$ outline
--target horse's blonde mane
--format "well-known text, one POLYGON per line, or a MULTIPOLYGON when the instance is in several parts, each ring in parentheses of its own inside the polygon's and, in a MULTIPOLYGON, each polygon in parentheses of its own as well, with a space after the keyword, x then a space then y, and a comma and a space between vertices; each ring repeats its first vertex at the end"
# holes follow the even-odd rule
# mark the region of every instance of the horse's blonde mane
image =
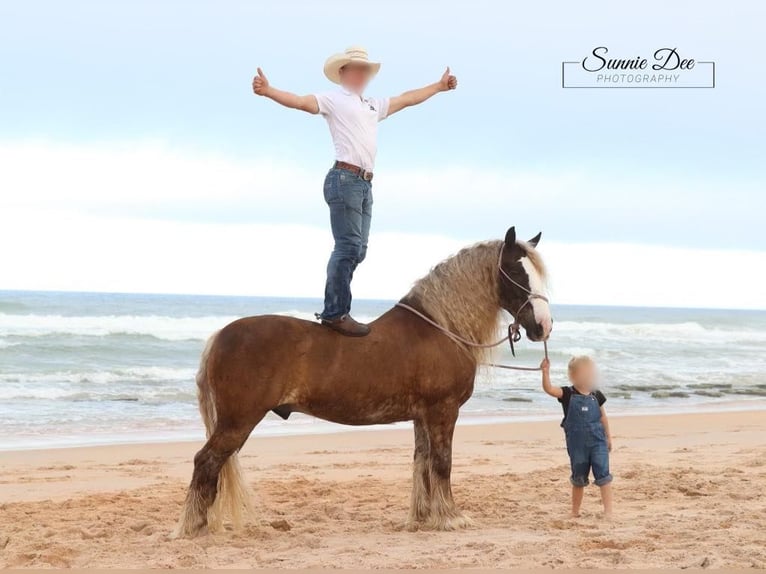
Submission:
MULTIPOLYGON (((502 241, 481 242, 466 248, 436 265, 430 272, 415 283, 405 299, 415 301, 437 323, 463 338, 482 344, 493 342, 497 338, 501 310, 498 285, 499 277, 497 265, 502 241)), ((541 277, 545 278, 545 268, 541 257, 532 246, 524 242, 518 242, 541 277)), ((486 358, 489 350, 476 347, 466 347, 478 364, 486 358)))

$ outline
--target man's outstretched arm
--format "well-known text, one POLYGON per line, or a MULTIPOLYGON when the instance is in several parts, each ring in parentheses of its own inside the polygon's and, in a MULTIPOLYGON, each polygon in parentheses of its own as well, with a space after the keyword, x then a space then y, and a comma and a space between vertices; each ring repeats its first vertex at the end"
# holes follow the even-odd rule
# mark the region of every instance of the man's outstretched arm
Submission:
POLYGON ((313 114, 319 113, 319 108, 315 95, 300 96, 293 93, 277 89, 271 86, 259 66, 252 83, 253 91, 256 95, 264 96, 280 104, 289 108, 301 110, 313 114))
POLYGON ((450 75, 450 69, 448 67, 439 81, 419 89, 412 90, 405 92, 401 95, 390 98, 389 104, 388 115, 389 116, 407 107, 417 105, 425 101, 434 95, 440 92, 457 89, 457 79, 454 75, 450 75))

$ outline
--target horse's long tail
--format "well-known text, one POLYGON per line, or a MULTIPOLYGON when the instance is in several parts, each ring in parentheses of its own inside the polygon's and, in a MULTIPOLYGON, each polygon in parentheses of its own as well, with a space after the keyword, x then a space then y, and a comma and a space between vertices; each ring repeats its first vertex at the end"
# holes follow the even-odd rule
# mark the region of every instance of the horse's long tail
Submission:
MULTIPOLYGON (((246 515, 252 515, 252 508, 249 490, 244 480, 237 452, 233 452, 225 462, 218 477, 217 494, 214 502, 208 511, 208 527, 210 531, 221 530, 224 518, 228 515, 236 527, 240 527, 246 515)), ((202 354, 200 365, 196 378, 199 408, 206 430, 206 436, 209 440, 216 428, 217 418, 214 390, 210 383, 208 372, 208 359, 218 333, 210 337, 202 354)))

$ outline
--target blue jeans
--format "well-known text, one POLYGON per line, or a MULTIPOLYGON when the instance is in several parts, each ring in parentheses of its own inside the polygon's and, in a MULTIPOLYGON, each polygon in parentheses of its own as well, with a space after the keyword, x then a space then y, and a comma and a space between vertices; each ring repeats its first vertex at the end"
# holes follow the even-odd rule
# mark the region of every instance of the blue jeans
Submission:
POLYGON ((333 167, 327 174, 324 184, 324 197, 330 209, 331 226, 335 244, 327 266, 327 277, 325 291, 325 303, 321 318, 330 320, 339 318, 349 313, 352 299, 350 285, 356 268, 366 257, 373 202, 371 183, 347 170, 333 167))

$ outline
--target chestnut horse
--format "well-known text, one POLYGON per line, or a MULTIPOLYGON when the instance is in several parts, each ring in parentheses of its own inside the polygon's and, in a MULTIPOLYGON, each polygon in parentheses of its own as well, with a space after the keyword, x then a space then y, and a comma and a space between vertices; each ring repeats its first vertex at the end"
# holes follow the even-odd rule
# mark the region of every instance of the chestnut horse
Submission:
MULTIPOLYGON (((371 334, 360 338, 346 337, 316 323, 285 316, 268 315, 237 319, 209 338, 197 376, 199 406, 209 439, 194 458, 194 472, 175 535, 194 536, 207 529, 220 529, 226 513, 239 525, 244 510, 251 510, 247 491, 236 456, 254 428, 270 410, 286 419, 292 411, 347 425, 371 425, 413 420, 415 440, 413 486, 407 527, 451 530, 470 523, 454 504, 450 481, 453 432, 461 405, 472 395, 477 368, 485 358, 485 348, 462 344, 407 309, 395 306, 371 323, 371 334)), ((400 300, 460 338, 485 345, 497 336, 502 309, 511 313, 532 341, 546 341, 552 325, 547 299, 535 296, 544 290, 545 270, 536 248, 540 235, 527 242, 517 241, 514 228, 509 228, 504 241, 489 241, 468 247, 437 265, 400 300)))

